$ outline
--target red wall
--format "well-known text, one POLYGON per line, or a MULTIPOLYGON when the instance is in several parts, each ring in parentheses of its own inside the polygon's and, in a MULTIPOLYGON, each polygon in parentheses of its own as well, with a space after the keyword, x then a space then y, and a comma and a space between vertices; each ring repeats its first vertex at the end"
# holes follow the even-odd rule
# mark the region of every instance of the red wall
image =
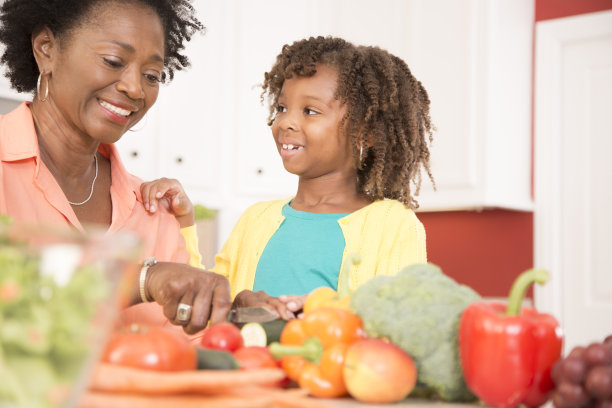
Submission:
POLYGON ((459 282, 470 286, 484 296, 506 296, 516 275, 532 266, 533 254, 533 213, 494 209, 480 211, 428 212, 417 213, 426 228, 428 260, 440 266, 444 272, 459 282))
MULTIPOLYGON (((506 296, 516 275, 533 265, 533 214, 529 212, 520 212, 497 209, 488 209, 480 212, 470 211, 419 213, 418 216, 425 226, 427 233, 428 260, 440 266, 444 272, 461 283, 471 286, 483 296, 506 296)), ((612 9, 612 0, 535 0, 535 22, 539 21, 604 10, 612 9)))
POLYGON ((535 0, 535 22, 539 21, 570 16, 575 15, 612 9, 612 0, 535 0))

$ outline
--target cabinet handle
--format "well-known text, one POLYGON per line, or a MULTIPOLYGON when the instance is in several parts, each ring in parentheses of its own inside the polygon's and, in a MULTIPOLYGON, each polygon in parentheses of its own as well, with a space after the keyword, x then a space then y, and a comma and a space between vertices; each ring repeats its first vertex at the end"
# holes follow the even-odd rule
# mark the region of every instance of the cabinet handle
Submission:
POLYGON ((138 157, 138 151, 133 151, 130 153, 131 157, 135 158, 138 157))
POLYGON ((174 160, 179 164, 181 164, 183 162, 183 158, 182 157, 178 157, 174 160))
POLYGON ((262 175, 264 173, 264 169, 262 168, 257 168, 256 170, 256 174, 258 175, 262 175))

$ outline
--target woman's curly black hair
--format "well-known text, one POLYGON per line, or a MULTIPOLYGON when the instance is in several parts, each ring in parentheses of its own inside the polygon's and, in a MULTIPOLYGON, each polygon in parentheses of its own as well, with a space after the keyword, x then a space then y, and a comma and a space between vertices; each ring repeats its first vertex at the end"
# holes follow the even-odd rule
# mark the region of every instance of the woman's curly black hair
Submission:
POLYGON ((347 105, 347 112, 340 125, 343 132, 351 137, 354 158, 357 164, 358 191, 375 200, 387 198, 396 199, 411 208, 418 208, 418 203, 411 192, 411 183, 415 186, 414 196, 419 194, 422 168, 436 187, 431 173, 429 144, 433 141, 433 128, 429 111, 430 102, 426 91, 422 85, 412 74, 403 60, 378 47, 358 46, 339 38, 331 37, 312 37, 284 46, 271 70, 266 73, 263 85, 262 100, 268 98, 270 111, 268 126, 273 124, 280 93, 285 80, 297 76, 307 77, 316 74, 316 64, 323 64, 336 70, 338 75, 336 98, 347 105))
POLYGON ((155 11, 160 18, 165 32, 165 54, 163 80, 172 79, 175 72, 189 66, 189 59, 181 53, 186 44, 197 31, 204 30, 202 23, 198 20, 190 0, 26 0, 5 0, 0 8, 0 43, 5 46, 0 62, 6 66, 6 75, 9 79, 13 88, 20 92, 34 92, 39 71, 32 52, 31 35, 37 28, 46 26, 58 37, 69 33, 73 29, 86 23, 91 11, 102 4, 115 2, 122 5, 128 2, 146 5, 155 11))

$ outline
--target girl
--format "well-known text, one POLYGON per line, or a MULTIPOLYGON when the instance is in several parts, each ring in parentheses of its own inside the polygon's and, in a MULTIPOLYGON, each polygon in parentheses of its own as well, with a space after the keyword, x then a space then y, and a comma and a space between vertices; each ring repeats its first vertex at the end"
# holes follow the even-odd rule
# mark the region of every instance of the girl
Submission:
POLYGON ((270 71, 265 74, 262 99, 267 96, 270 103, 269 125, 285 169, 299 177, 296 195, 290 199, 255 204, 243 214, 215 261, 214 271, 230 279, 232 295, 238 304, 249 305, 267 303, 286 314, 285 303, 293 311, 300 309, 305 295, 320 285, 335 288, 352 254, 358 254, 362 261, 350 268, 350 288, 354 289, 376 274, 394 274, 406 265, 426 262, 425 231, 412 209, 418 206, 413 194, 418 194, 422 167, 431 180, 428 143, 432 138, 428 94, 401 59, 377 47, 358 47, 340 38, 313 37, 284 46, 270 71))
POLYGON ((213 271, 229 278, 235 306, 268 305, 289 318, 301 308, 306 294, 321 285, 337 289, 339 279, 348 279, 352 290, 377 274, 396 274, 405 265, 426 262, 425 230, 413 211, 419 205, 413 196, 419 192, 422 168, 433 183, 429 162, 432 133, 427 92, 401 59, 377 47, 356 46, 340 38, 312 37, 284 46, 270 71, 265 74, 261 100, 268 99, 270 107, 269 123, 276 146, 286 170, 299 176, 296 195, 289 199, 258 203, 249 208, 241 217, 215 260, 213 271), (362 262, 351 266, 352 254, 358 254, 362 262))

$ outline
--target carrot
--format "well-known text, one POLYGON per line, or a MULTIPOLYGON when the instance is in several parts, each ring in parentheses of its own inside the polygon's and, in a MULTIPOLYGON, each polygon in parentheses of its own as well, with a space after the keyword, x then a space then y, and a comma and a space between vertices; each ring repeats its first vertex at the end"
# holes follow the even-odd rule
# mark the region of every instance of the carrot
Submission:
POLYGON ((125 394, 113 394, 92 392, 88 392, 81 399, 78 408, 165 408, 173 407, 190 408, 264 408, 273 407, 276 405, 270 405, 271 400, 266 399, 248 398, 237 396, 204 396, 184 395, 160 396, 125 394))
POLYGON ((129 394, 119 394, 92 392, 88 392, 81 398, 78 408, 164 408, 172 407, 191 408, 320 408, 330 408, 314 399, 307 398, 301 390, 260 389, 261 393, 240 393, 243 395, 223 395, 213 396, 191 395, 172 395, 160 396, 129 394))
POLYGON ((281 369, 270 368, 255 370, 201 370, 170 372, 163 372, 138 369, 102 363, 95 369, 90 382, 90 389, 96 391, 116 392, 155 395, 166 395, 190 393, 204 395, 212 395, 221 394, 229 390, 254 385, 262 385, 271 386, 277 383, 286 376, 281 369))

